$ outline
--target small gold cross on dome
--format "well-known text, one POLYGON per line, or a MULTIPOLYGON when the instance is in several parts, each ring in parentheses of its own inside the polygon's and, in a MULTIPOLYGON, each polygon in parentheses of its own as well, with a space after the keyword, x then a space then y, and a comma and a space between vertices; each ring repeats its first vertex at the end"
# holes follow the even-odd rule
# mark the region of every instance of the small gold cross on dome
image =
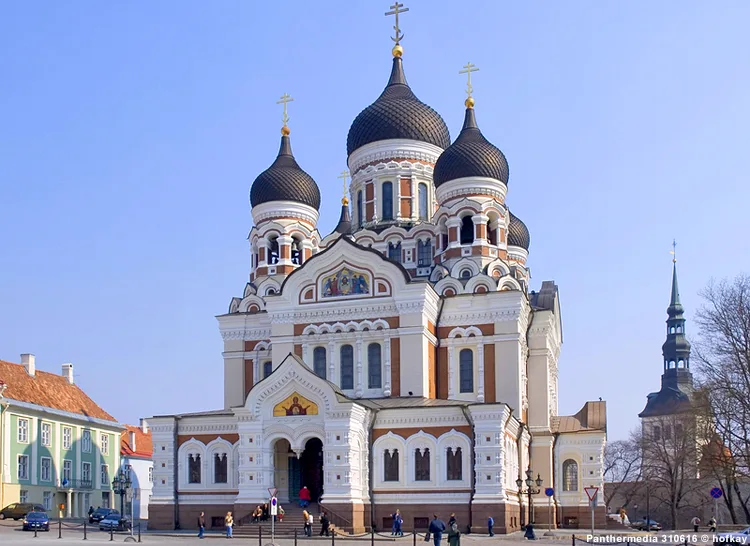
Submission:
POLYGON ((399 21, 399 14, 404 13, 409 11, 409 8, 402 9, 400 8, 404 8, 404 4, 402 4, 397 1, 389 8, 393 11, 385 12, 385 16, 395 15, 395 24, 393 28, 396 34, 391 38, 395 43, 397 47, 400 43, 400 41, 404 38, 404 34, 400 32, 399 21))
POLYGON ((288 93, 284 93, 276 103, 277 104, 283 104, 283 115, 282 119, 284 128, 287 128, 287 124, 289 119, 287 108, 287 103, 294 101, 294 100, 288 93))
POLYGON ((342 203, 347 204, 348 204, 347 189, 347 181, 349 177, 349 172, 345 170, 345 171, 340 172, 342 173, 338 176, 339 179, 343 179, 343 194, 342 203))
POLYGON ((472 107, 474 104, 474 100, 472 96, 473 88, 471 82, 471 73, 479 70, 475 65, 470 62, 468 62, 458 74, 467 74, 467 87, 466 91, 467 95, 466 104, 467 107, 472 107))

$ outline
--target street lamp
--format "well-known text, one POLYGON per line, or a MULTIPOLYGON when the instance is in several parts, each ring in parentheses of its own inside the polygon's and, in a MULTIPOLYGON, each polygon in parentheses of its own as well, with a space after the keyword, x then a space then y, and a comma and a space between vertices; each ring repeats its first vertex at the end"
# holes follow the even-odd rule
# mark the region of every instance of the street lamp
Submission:
POLYGON ((536 480, 533 479, 533 472, 530 467, 525 471, 526 479, 524 480, 520 477, 515 481, 518 488, 519 497, 524 494, 527 494, 529 499, 528 510, 528 516, 526 536, 529 537, 529 535, 533 538, 533 525, 534 521, 533 512, 533 499, 532 495, 539 494, 541 491, 542 480, 539 473, 536 480), (524 484, 526 485, 526 490, 522 489, 524 484), (534 484, 536 484, 536 488, 533 488, 534 484))
POLYGON ((120 510, 121 517, 125 517, 124 504, 124 498, 128 490, 132 486, 129 474, 126 474, 121 467, 119 471, 115 476, 112 482, 113 492, 116 494, 120 495, 121 505, 121 512, 120 510))

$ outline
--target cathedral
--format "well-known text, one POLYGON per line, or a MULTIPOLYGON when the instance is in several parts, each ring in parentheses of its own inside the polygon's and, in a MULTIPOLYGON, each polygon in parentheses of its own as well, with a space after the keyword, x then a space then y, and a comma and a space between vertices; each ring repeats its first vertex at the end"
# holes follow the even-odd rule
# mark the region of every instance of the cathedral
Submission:
MULTIPOLYGON (((470 80, 474 65, 465 66, 470 81, 463 125, 454 141, 441 115, 416 97, 406 78, 397 20, 390 74, 382 94, 353 120, 346 139, 350 180, 334 232, 318 232, 321 195, 315 180, 295 161, 285 108, 278 155, 251 185, 250 280, 217 321, 224 345, 224 407, 215 411, 151 417, 154 451, 153 494, 148 511, 153 528, 194 527, 199 512, 218 525, 228 510, 241 525, 274 489, 281 505, 293 506, 303 485, 336 526, 350 532, 391 527, 391 514, 399 508, 405 530, 424 529, 434 512, 445 519, 453 512, 462 527, 486 528, 488 516, 495 520, 495 532, 516 532, 527 521, 548 525, 548 488, 552 488, 553 526, 586 527, 591 519, 584 487, 603 487, 602 463, 606 434, 606 404, 601 401, 586 402, 574 416, 558 415, 558 360, 563 340, 558 286, 551 280, 531 291, 528 228, 508 207, 509 170, 505 155, 480 131, 470 80)), ((600 501, 596 520, 604 524, 604 505, 600 501)))

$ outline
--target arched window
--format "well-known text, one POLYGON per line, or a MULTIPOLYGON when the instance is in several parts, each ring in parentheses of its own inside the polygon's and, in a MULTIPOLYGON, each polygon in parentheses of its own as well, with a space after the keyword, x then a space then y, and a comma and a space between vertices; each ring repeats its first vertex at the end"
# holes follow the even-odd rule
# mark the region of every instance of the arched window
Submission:
POLYGON ((353 349, 352 345, 342 345, 340 349, 340 385, 341 389, 354 389, 353 349))
POLYGON ((675 332, 675 327, 673 326, 669 328, 669 332, 670 334, 674 334, 675 332))
POLYGON ((399 481, 399 453, 397 449, 390 451, 386 449, 384 452, 384 481, 399 481))
POLYGON ((578 465, 576 461, 571 459, 569 459, 563 462, 563 491, 578 491, 578 465))
POLYGON ((474 224, 471 216, 467 215, 462 218, 460 233, 460 244, 469 244, 473 243, 474 239, 474 224))
POLYGON ((446 479, 450 481, 453 480, 462 480, 462 451, 460 447, 454 449, 448 446, 446 455, 447 467, 447 472, 446 479))
POLYGON ((363 211, 363 195, 361 189, 357 194, 356 210, 357 212, 357 222, 360 227, 364 224, 363 211))
POLYGON ((474 377, 473 368, 473 351, 470 349, 462 349, 459 354, 459 378, 460 384, 459 393, 472 393, 474 390, 473 381, 474 377))
POLYGON ((488 221, 486 226, 487 236, 490 245, 497 245, 497 230, 492 228, 491 223, 492 222, 488 221))
POLYGON ((377 343, 372 343, 368 345, 368 389, 378 389, 382 387, 381 349, 381 345, 377 343))
POLYGON ((214 455, 214 483, 227 483, 228 472, 227 469, 227 453, 218 454, 218 453, 214 455))
POLYGON ((663 436, 665 440, 671 440, 672 435, 671 432, 671 426, 669 425, 665 425, 663 431, 663 436))
POLYGON ((315 374, 324 379, 326 378, 326 369, 327 365, 326 358, 326 349, 323 347, 316 347, 313 351, 313 370, 315 374))
POLYGON ((200 454, 190 454, 188 457, 188 482, 191 484, 197 484, 201 483, 201 458, 200 454))
POLYGON ((430 240, 426 240, 424 241, 418 241, 418 266, 422 267, 426 267, 430 265, 432 261, 432 246, 430 240))
POLYGON ((419 210, 418 208, 419 216, 420 220, 428 220, 428 189, 426 184, 420 183, 418 186, 418 202, 419 210))
POLYGON ((382 220, 393 220, 393 184, 390 182, 386 182, 382 184, 382 200, 383 204, 382 211, 382 220))
POLYGON ((263 363, 263 378, 265 378, 272 374, 272 363, 271 361, 267 361, 263 363))
POLYGON ((654 440, 657 441, 661 440, 661 427, 657 426, 654 426, 652 431, 653 437, 654 440))
POLYGON ((269 247, 268 245, 269 258, 268 263, 271 265, 277 264, 279 260, 279 250, 278 239, 275 237, 269 240, 269 247))
POLYGON ((301 244, 300 240, 294 237, 291 244, 291 260, 293 264, 298 265, 302 265, 303 256, 301 244))
POLYGON ((388 258, 394 262, 401 263, 401 254, 402 256, 401 248, 401 244, 400 242, 396 244, 390 243, 388 245, 388 258))
POLYGON ((676 333, 682 333, 682 328, 681 326, 677 326, 676 329, 676 333))
POLYGON ((415 481, 430 481, 430 453, 429 448, 419 449, 418 447, 415 451, 415 481))

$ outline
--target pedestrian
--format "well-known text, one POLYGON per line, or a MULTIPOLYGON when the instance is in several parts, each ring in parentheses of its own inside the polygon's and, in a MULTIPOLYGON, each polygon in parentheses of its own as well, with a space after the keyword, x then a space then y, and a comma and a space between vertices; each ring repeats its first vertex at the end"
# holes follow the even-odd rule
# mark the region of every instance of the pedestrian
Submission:
POLYGON ((396 536, 404 536, 402 528, 403 523, 403 519, 400 513, 400 510, 397 509, 396 514, 396 536))
POLYGON ((200 512, 200 514, 198 517, 198 526, 199 530, 198 537, 199 539, 203 539, 204 537, 205 523, 205 517, 204 512, 200 512))
POLYGON ((226 538, 231 539, 229 538, 233 538, 232 531, 233 526, 234 522, 231 511, 228 511, 224 519, 225 520, 226 534, 226 538))
POLYGON ((489 536, 492 537, 494 536, 494 530, 493 532, 494 523, 494 519, 490 516, 487 523, 488 524, 488 528, 489 536))
POLYGON ((89 518, 94 512, 94 510, 93 506, 90 506, 88 510, 88 514, 89 518))
POLYGON ((269 517, 269 508, 268 503, 264 503, 263 507, 262 508, 262 514, 261 521, 267 521, 269 517))
POLYGON ((303 531, 305 536, 311 536, 308 532, 308 524, 309 514, 307 510, 305 509, 302 514, 303 520, 303 531))
POLYGON ((283 517, 285 514, 285 512, 281 505, 278 505, 278 521, 281 522, 283 521, 283 517))
POLYGON ((709 528, 710 532, 716 532, 717 528, 717 519, 716 521, 715 517, 711 517, 711 519, 709 521, 709 528))
POLYGON ((448 542, 449 546, 460 546, 460 532, 455 517, 453 517, 454 521, 449 527, 448 532, 448 542))
POLYGON ((314 518, 312 513, 308 513, 308 536, 312 538, 312 531, 314 522, 314 518))
POLYGON ((311 495, 309 490, 307 486, 303 486, 299 493, 299 499, 300 507, 305 508, 310 504, 311 499, 311 495))
POLYGON ((436 514, 433 514, 433 519, 429 525, 428 532, 432 535, 434 546, 439 546, 442 538, 442 534, 446 529, 445 523, 441 520, 440 520, 436 514))
POLYGON ((451 513, 449 519, 448 523, 448 527, 449 527, 455 523, 456 523, 457 519, 456 521, 455 513, 451 513))
POLYGON ((324 510, 321 514, 320 519, 321 527, 320 536, 324 536, 329 537, 329 531, 330 521, 324 510))
POLYGON ((396 535, 397 521, 397 512, 392 513, 392 529, 391 536, 395 536, 396 535))
POLYGON ((262 513, 262 509, 260 505, 258 505, 252 514, 252 523, 258 523, 261 521, 262 513))
POLYGON ((701 522, 700 517, 696 516, 692 518, 691 523, 694 529, 694 533, 699 531, 699 526, 701 522))
POLYGON ((627 514, 625 509, 623 508, 621 508, 619 512, 619 514, 621 521, 621 523, 624 527, 626 523, 626 516, 627 514))

